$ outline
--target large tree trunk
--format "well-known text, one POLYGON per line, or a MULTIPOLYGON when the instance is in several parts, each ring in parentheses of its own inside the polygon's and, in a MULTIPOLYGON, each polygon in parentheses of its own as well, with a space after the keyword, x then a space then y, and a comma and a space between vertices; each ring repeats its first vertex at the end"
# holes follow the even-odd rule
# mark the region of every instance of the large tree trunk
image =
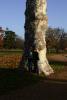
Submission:
POLYGON ((47 27, 48 19, 46 15, 46 6, 47 8, 46 0, 27 0, 26 4, 25 19, 25 56, 27 60, 28 56, 31 46, 34 50, 34 46, 37 50, 38 48, 39 53, 38 51, 39 57, 38 65, 39 71, 39 73, 43 72, 45 75, 49 75, 54 72, 53 71, 53 70, 50 66, 47 60, 46 55, 46 43, 45 38, 47 27))

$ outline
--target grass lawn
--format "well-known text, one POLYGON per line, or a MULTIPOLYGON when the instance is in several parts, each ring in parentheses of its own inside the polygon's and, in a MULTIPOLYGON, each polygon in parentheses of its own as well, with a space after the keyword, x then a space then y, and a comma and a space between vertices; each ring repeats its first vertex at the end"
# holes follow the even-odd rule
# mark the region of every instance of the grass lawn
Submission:
MULTIPOLYGON (((8 70, 8 69, 15 69, 15 68, 18 68, 21 59, 22 57, 22 51, 21 50, 11 50, 10 52, 8 49, 7 51, 3 51, 4 52, 0 51, 0 68, 3 68, 3 69, 6 68, 8 70)), ((60 75, 60 77, 63 76, 63 79, 65 78, 65 79, 67 79, 66 77, 67 77, 66 71, 67 72, 67 62, 66 61, 67 60, 67 57, 64 55, 59 54, 58 56, 57 54, 47 55, 48 59, 49 59, 50 66, 54 69, 55 73, 57 73, 56 75, 59 75, 61 71, 61 74, 63 74, 63 75, 60 75), (64 70, 66 70, 64 71, 64 70), (62 72, 63 72, 63 73, 62 72), (58 73, 59 73, 59 74, 58 73)), ((58 76, 54 76, 58 78, 58 76)))
POLYGON ((3 53, 1 50, 0 55, 0 100, 65 100, 66 97, 67 99, 67 97, 64 96, 67 95, 67 90, 66 92, 67 86, 67 82, 66 84, 67 80, 67 63, 63 62, 53 61, 53 60, 51 61, 50 59, 50 64, 53 68, 55 72, 54 74, 49 76, 50 77, 46 77, 42 75, 43 76, 39 76, 35 74, 31 74, 26 71, 19 70, 18 67, 20 61, 22 56, 22 51, 5 51, 7 52, 3 51, 3 53))
POLYGON ((21 59, 22 55, 22 51, 15 51, 11 50, 13 51, 5 51, 7 52, 3 51, 0 51, 0 97, 3 97, 1 98, 0 99, 1 100, 9 100, 5 98, 11 97, 10 98, 10 100, 28 100, 26 99, 31 100, 43 100, 43 96, 44 98, 44 100, 65 100, 66 99, 62 97, 66 97, 64 96, 67 95, 66 89, 67 87, 67 82, 66 84, 67 78, 67 63, 65 62, 61 62, 50 60, 50 64, 53 69, 55 70, 55 74, 54 74, 47 78, 48 77, 39 76, 35 74, 31 74, 26 71, 19 70, 18 67, 19 62, 21 59), (16 97, 15 98, 15 99, 12 98, 16 97), (58 99, 57 98, 58 96, 58 99))
POLYGON ((21 55, 23 52, 23 50, 19 50, 19 49, 16 50, 14 49, 10 50, 0 50, 0 56, 7 55, 13 55, 16 54, 14 55, 18 54, 21 55))

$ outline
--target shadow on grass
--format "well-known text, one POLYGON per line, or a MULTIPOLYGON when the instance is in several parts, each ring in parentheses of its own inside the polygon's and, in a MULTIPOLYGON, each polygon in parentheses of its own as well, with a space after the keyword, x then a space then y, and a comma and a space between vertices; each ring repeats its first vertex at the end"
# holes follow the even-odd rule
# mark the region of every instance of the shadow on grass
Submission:
POLYGON ((30 100, 30 99, 33 100, 45 100, 45 99, 42 98, 46 98, 46 100, 52 100, 57 100, 57 98, 58 95, 58 98, 62 98, 61 99, 58 99, 59 100, 64 100, 66 99, 62 99, 65 97, 67 97, 66 95, 67 93, 65 89, 67 89, 67 85, 66 83, 64 84, 65 83, 61 84, 54 81, 58 81, 56 80, 48 79, 48 78, 40 76, 34 74, 30 74, 29 72, 23 70, 15 69, 0 69, 0 96, 1 96, 5 99, 0 99, 3 100, 8 100, 2 95, 7 95, 6 98, 8 98, 8 95, 11 94, 10 98, 13 96, 14 97, 15 95, 15 99, 10 99, 12 100, 18 100, 20 99, 17 99, 17 95, 20 95, 20 94, 25 87, 33 86, 31 87, 33 88, 26 88, 25 91, 24 96, 22 95, 20 100, 21 100, 23 99, 21 98, 25 98, 22 100, 27 100, 27 99, 30 100), (15 90, 15 91, 17 90, 20 89, 20 93, 18 94, 18 92, 16 96, 16 94, 14 95, 12 95, 11 92, 15 90), (35 95, 35 97, 34 97, 34 93, 35 95), (26 90, 29 89, 31 90, 26 90), (36 98, 37 99, 33 99, 35 98, 36 98), (26 97, 27 96, 29 97, 26 97))
POLYGON ((55 61, 49 61, 50 64, 59 65, 63 66, 61 65, 66 66, 67 66, 67 62, 55 61))
MULTIPOLYGON (((39 82, 40 81, 40 77, 39 77, 36 75, 31 74, 26 71, 24 71, 17 69, 0 69, 0 95, 8 94, 9 92, 14 90, 22 88, 23 90, 24 87, 33 85, 39 82), (35 78, 35 76, 36 76, 36 77, 35 78)), ((42 80, 42 79, 41 78, 41 80, 42 80)))

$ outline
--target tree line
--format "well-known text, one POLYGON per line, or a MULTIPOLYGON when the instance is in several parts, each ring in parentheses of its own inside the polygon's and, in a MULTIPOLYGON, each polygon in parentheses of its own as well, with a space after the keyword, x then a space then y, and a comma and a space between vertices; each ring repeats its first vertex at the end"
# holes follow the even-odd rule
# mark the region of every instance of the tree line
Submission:
MULTIPOLYGON (((59 52, 61 52, 67 50, 67 32, 64 31, 64 29, 58 28, 53 28, 49 27, 46 33, 46 37, 47 51, 50 52, 51 52, 51 49, 53 53, 54 51, 58 53, 59 52)), ((24 47, 24 39, 20 38, 17 34, 16 36, 16 33, 8 29, 6 29, 5 33, 4 31, 4 36, 2 35, 0 35, 0 49, 23 49, 24 47)))
POLYGON ((5 34, 0 35, 0 49, 23 49, 24 41, 22 38, 17 35, 16 34, 15 32, 8 29, 5 29, 7 30, 3 33, 5 34))
POLYGON ((58 53, 58 52, 62 52, 66 50, 67 50, 67 32, 64 31, 64 29, 58 28, 53 28, 49 27, 47 31, 46 38, 47 45, 47 49, 48 51, 52 50, 52 53, 54 51, 58 53))

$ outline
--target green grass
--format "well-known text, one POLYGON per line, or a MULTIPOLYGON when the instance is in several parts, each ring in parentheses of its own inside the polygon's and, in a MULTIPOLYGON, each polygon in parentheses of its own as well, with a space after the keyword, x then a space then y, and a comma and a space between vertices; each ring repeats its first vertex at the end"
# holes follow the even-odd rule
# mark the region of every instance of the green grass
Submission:
MULTIPOLYGON (((48 79, 46 77, 42 75, 40 76, 39 76, 35 74, 30 74, 29 72, 20 70, 15 68, 16 69, 6 69, 2 68, 4 69, 0 69, 0 95, 8 94, 12 91, 19 89, 22 89, 26 87, 33 86, 38 83, 44 80, 44 79, 48 79)), ((51 68, 52 66, 54 70, 60 70, 64 68, 64 64, 60 63, 52 62, 50 62, 51 68)))
MULTIPOLYGON (((10 58, 10 55, 15 55, 15 56, 18 55, 22 55, 23 54, 23 50, 15 49, 11 49, 13 50, 0 50, 0 56, 2 56, 9 55, 10 58)), ((62 62, 54 61, 50 61, 50 65, 55 69, 57 70, 60 69, 60 70, 64 68, 66 65, 67 67, 67 62, 62 62)), ((48 56, 51 55, 53 54, 48 54, 48 56)))
POLYGON ((51 67, 55 70, 62 70, 67 64, 67 63, 61 62, 50 62, 51 67))
POLYGON ((22 55, 22 53, 20 52, 10 52, 12 53, 6 52, 7 53, 3 52, 1 54, 0 52, 0 56, 11 55, 19 55, 17 54, 22 55))
MULTIPOLYGON (((47 78, 45 77, 44 79, 44 76, 40 76, 28 73, 28 72, 20 70, 15 68, 16 69, 6 69, 2 68, 4 69, 0 69, 0 95, 9 94, 10 92, 18 89, 22 89, 29 86, 33 86, 41 81, 42 81, 47 78)), ((64 68, 67 64, 67 63, 59 62, 50 62, 51 68, 52 66, 54 70, 60 70, 64 68)), ((17 54, 22 55, 23 51, 21 50, 10 50, 12 51, 8 50, 7 51, 3 50, 5 51, 0 51, 0 56, 4 55, 8 55, 15 54, 13 55, 17 54)))
POLYGON ((0 56, 5 55, 7 55, 18 54, 22 55, 23 51, 24 50, 15 49, 11 49, 13 50, 0 50, 0 56))

